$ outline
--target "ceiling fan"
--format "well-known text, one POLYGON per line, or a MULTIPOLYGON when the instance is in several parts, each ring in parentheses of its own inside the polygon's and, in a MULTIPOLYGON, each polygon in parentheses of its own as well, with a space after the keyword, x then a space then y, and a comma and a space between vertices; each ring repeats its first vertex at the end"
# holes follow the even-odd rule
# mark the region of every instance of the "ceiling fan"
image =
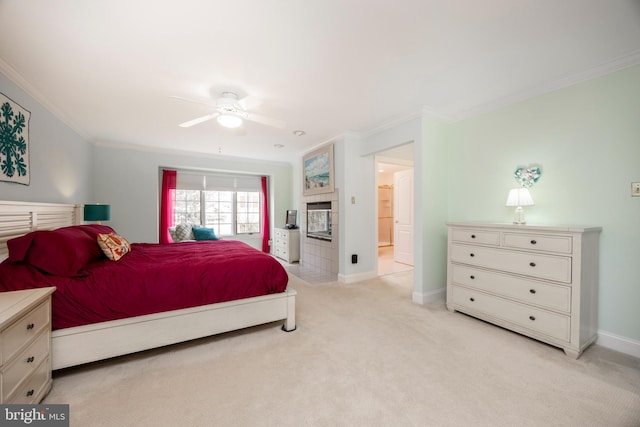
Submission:
POLYGON ((175 98, 191 102, 201 103, 215 108, 215 111, 206 115, 179 124, 180 127, 187 128, 204 122, 216 118, 219 124, 227 128, 236 128, 242 125, 243 120, 247 120, 273 127, 283 129, 287 126, 284 122, 248 111, 248 110, 261 104, 261 102, 254 97, 250 96, 240 99, 237 94, 230 92, 223 92, 213 105, 211 102, 188 99, 176 96, 175 98))

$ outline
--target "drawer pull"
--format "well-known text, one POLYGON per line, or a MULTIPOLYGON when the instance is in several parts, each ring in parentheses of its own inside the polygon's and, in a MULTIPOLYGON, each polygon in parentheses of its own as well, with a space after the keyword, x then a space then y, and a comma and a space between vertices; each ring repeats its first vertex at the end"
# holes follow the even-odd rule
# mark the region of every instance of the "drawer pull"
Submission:
POLYGON ((535 289, 531 289, 528 291, 532 294, 535 294, 536 292, 536 290, 535 289))
POLYGON ((535 321, 535 317, 533 316, 529 316, 529 318, 531 321, 535 321))
POLYGON ((33 363, 35 361, 35 357, 32 356, 26 359, 27 363, 33 363))
POLYGON ((473 233, 471 236, 472 239, 475 239, 476 237, 475 233, 474 235, 473 233))
POLYGON ((29 397, 33 395, 34 393, 34 389, 32 389, 30 390, 26 393, 27 398, 28 397, 29 397))
POLYGON ((471 302, 474 302, 475 300, 472 296, 470 299, 471 302))
POLYGON ((474 253, 470 253, 470 257, 474 257, 476 255, 474 253))
POLYGON ((537 244, 537 241, 536 240, 532 240, 529 242, 533 245, 537 244))
POLYGON ((528 264, 532 267, 535 267, 536 265, 536 263, 535 262, 531 262, 528 264))
POLYGON ((36 324, 30 323, 28 325, 27 323, 26 329, 29 330, 34 329, 35 325, 36 324))
POLYGON ((471 274, 470 279, 475 279, 475 277, 476 276, 472 275, 471 274))

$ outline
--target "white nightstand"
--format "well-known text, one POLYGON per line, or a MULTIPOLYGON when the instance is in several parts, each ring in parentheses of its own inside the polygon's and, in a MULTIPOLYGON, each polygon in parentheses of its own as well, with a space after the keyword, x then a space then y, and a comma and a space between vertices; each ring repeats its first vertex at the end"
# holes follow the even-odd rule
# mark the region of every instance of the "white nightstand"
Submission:
POLYGON ((54 287, 0 293, 0 404, 38 404, 50 389, 52 384, 51 367, 51 294, 55 291, 54 287))
POLYGON ((289 263, 298 262, 300 258, 300 234, 299 229, 275 229, 275 242, 274 255, 279 258, 284 260, 289 263))

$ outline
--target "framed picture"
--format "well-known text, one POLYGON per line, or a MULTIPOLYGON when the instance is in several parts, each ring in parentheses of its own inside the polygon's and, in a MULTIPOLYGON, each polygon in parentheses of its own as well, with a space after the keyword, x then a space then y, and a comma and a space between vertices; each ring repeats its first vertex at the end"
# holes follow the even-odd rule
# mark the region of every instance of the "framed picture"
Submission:
POLYGON ((329 144, 303 156, 303 192, 304 196, 334 192, 333 144, 329 144))
POLYGON ((0 181, 3 181, 25 185, 30 185, 29 134, 29 130, 30 112, 0 92, 0 115, 2 119, 0 123, 0 170, 0 181))

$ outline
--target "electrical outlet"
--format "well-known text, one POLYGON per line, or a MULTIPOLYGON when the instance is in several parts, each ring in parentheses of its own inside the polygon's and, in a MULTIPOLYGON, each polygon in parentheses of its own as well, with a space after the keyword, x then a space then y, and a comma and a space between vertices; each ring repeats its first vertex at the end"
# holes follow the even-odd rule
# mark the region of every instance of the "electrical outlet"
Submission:
POLYGON ((640 182, 632 182, 631 185, 631 196, 634 197, 640 197, 640 182))

